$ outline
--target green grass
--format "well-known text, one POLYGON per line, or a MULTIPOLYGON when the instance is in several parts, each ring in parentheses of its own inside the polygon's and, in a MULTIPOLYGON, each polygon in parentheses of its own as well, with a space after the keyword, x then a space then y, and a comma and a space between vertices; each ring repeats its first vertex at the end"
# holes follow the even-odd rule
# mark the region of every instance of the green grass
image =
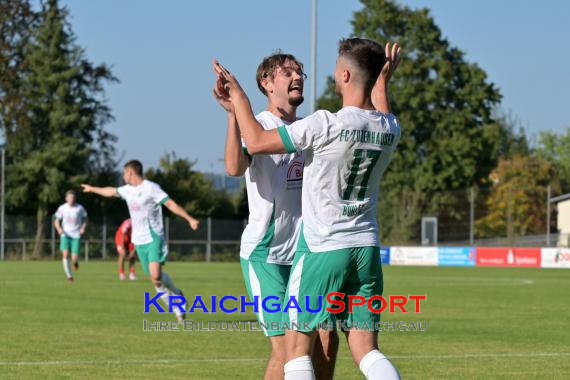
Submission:
MULTIPOLYGON (((0 378, 97 379, 107 378, 168 379, 261 379, 269 349, 268 342, 261 332, 142 332, 142 321, 172 321, 172 315, 143 314, 143 292, 153 290, 147 278, 132 282, 118 282, 114 262, 83 262, 73 285, 66 284, 60 261, 48 262, 0 262, 0 378)), ((385 294, 427 294, 427 301, 422 301, 422 314, 384 314, 383 321, 427 321, 427 332, 386 331, 381 333, 381 350, 391 357, 405 379, 570 379, 570 271, 562 270, 497 268, 385 267, 385 294)), ((204 295, 245 294, 239 263, 169 263, 165 268, 187 296, 199 294, 204 295)), ((362 375, 352 362, 343 339, 336 371, 336 379, 362 379, 362 375)), ((194 314, 194 321, 215 321, 254 320, 253 314, 216 314, 194 314)))

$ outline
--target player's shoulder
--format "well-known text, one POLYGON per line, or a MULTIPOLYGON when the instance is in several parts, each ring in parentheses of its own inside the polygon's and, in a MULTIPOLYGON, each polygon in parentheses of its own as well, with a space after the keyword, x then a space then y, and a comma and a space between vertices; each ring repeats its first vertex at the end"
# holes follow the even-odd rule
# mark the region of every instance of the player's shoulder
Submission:
POLYGON ((336 114, 330 111, 326 110, 318 110, 316 111, 310 115, 302 119, 303 122, 314 123, 328 123, 337 118, 336 114))
POLYGON ((157 183, 153 181, 146 179, 144 179, 142 185, 145 187, 154 189, 155 188, 160 188, 160 185, 157 183))
POLYGON ((256 120, 262 125, 265 130, 275 129, 284 124, 282 120, 278 117, 272 113, 268 111, 262 111, 255 116, 256 120))

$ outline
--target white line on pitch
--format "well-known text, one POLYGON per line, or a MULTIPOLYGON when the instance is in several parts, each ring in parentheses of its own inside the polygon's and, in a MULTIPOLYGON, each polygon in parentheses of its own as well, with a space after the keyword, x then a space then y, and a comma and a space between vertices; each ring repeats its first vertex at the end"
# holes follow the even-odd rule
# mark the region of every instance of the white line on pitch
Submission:
MULTIPOLYGON (((20 366, 81 365, 114 365, 137 364, 148 364, 146 365, 159 364, 188 363, 211 362, 247 362, 266 361, 266 358, 213 358, 211 359, 179 359, 145 360, 86 360, 46 361, 0 361, 0 366, 20 366)), ((477 353, 455 354, 427 355, 389 355, 390 358, 404 360, 408 359, 412 360, 419 359, 456 359, 479 358, 521 358, 544 357, 561 357, 570 356, 570 352, 564 353, 558 353, 538 352, 536 353, 477 353)), ((338 359, 353 360, 349 357, 341 357, 338 359)))

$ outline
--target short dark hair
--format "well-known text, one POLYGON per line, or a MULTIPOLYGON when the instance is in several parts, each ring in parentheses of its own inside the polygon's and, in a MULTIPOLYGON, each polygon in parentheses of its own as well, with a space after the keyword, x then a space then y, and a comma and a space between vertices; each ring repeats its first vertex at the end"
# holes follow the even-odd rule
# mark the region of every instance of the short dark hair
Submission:
POLYGON ((291 61, 295 63, 303 70, 303 64, 299 61, 291 54, 285 54, 279 50, 271 55, 264 58, 258 67, 256 73, 256 79, 257 85, 260 91, 265 95, 267 94, 261 83, 264 78, 272 78, 276 69, 283 66, 287 60, 291 61))
POLYGON ((74 195, 75 197, 76 193, 74 190, 70 189, 71 190, 67 190, 65 194, 65 196, 69 195, 70 194, 74 195))
POLYGON ((142 177, 143 175, 143 166, 141 162, 137 160, 131 160, 124 164, 124 169, 130 168, 131 169, 138 175, 142 177))
POLYGON ((363 78, 366 91, 371 91, 386 61, 386 58, 384 48, 378 43, 369 39, 357 38, 347 38, 339 41, 339 47, 338 52, 340 57, 346 58, 355 64, 361 71, 363 78))

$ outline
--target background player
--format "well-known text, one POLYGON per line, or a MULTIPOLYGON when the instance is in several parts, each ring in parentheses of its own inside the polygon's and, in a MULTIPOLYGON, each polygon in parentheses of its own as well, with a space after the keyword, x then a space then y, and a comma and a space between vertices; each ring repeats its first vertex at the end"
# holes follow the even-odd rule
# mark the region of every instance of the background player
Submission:
MULTIPOLYGON (((395 116, 375 111, 372 99, 372 90, 384 67, 392 65, 390 47, 386 44, 386 52, 374 41, 356 38, 340 41, 335 74, 336 89, 343 101, 343 107, 336 115, 326 111, 319 111, 301 121, 266 132, 253 116, 248 98, 236 79, 224 68, 215 63, 215 69, 219 74, 217 84, 219 93, 226 92, 234 105, 240 131, 251 153, 283 153, 306 149, 311 159, 306 163, 303 187, 303 227, 287 293, 299 299, 310 297, 312 309, 318 305, 318 296, 340 291, 347 295, 360 295, 366 298, 382 294, 383 282, 380 260, 376 211, 380 178, 387 167, 400 137, 400 126, 395 116)), ((288 361, 285 367, 285 380, 315 379, 310 356, 316 336, 315 330, 317 323, 329 321, 332 316, 323 308, 323 312, 315 314, 292 311, 289 315, 289 322, 306 322, 311 325, 308 331, 287 331, 288 361)), ((378 351, 377 330, 351 329, 346 334, 353 358, 367 379, 399 379, 398 372, 386 357, 378 351)), ((355 308, 354 313, 343 317, 350 323, 355 323, 362 328, 365 324, 374 326, 380 315, 368 311, 365 306, 355 308)), ((396 46, 392 52, 395 58, 393 68, 397 66, 399 51, 396 46)))
MULTIPOLYGON (((301 226, 301 193, 305 152, 250 156, 242 143, 232 103, 214 90, 214 95, 220 104, 228 113, 228 126, 225 150, 225 163, 227 174, 234 176, 240 176, 245 174, 250 218, 241 238, 240 259, 244 279, 250 298, 257 296, 261 299, 268 296, 284 297, 291 270, 301 226)), ((272 130, 297 120, 297 109, 304 99, 303 94, 304 80, 303 65, 292 55, 279 52, 263 59, 257 69, 256 80, 259 89, 268 99, 267 109, 255 117, 265 130, 272 130)), ((332 379, 335 359, 338 348, 338 336, 335 331, 321 331, 313 357, 318 379, 332 379)), ((286 355, 284 330, 263 331, 270 338, 271 352, 265 372, 265 379, 282 379, 286 355)), ((265 312, 260 307, 260 312, 256 315, 259 321, 264 323, 281 322, 281 314, 265 312)))
POLYGON ((76 203, 76 193, 72 190, 68 190, 65 195, 65 203, 58 208, 54 216, 54 226, 60 236, 60 247, 63 257, 62 261, 64 270, 68 281, 72 283, 74 279, 71 270, 69 255, 71 253, 74 269, 76 272, 79 267, 78 259, 80 251, 80 243, 81 237, 84 233, 87 225, 87 215, 86 211, 82 205, 76 203))
MULTIPOLYGON (((183 295, 182 291, 176 287, 168 274, 162 270, 162 266, 165 262, 168 252, 164 232, 162 209, 162 204, 176 215, 186 220, 193 230, 197 229, 199 221, 191 216, 164 192, 158 184, 143 178, 143 167, 141 162, 137 160, 131 160, 124 165, 123 176, 126 185, 117 188, 111 187, 96 187, 85 184, 81 185, 84 192, 97 194, 106 197, 122 197, 127 203, 132 223, 132 241, 144 271, 150 278, 157 292, 163 292, 161 299, 169 307, 169 296, 178 295, 183 295)), ((182 321, 185 317, 185 313, 181 313, 175 306, 174 310, 178 321, 182 321)))
POLYGON ((129 280, 136 280, 135 269, 135 262, 136 256, 134 244, 131 242, 132 225, 131 219, 129 218, 122 222, 115 234, 115 242, 119 258, 119 276, 120 280, 125 280, 124 265, 125 258, 127 258, 129 262, 129 280))

